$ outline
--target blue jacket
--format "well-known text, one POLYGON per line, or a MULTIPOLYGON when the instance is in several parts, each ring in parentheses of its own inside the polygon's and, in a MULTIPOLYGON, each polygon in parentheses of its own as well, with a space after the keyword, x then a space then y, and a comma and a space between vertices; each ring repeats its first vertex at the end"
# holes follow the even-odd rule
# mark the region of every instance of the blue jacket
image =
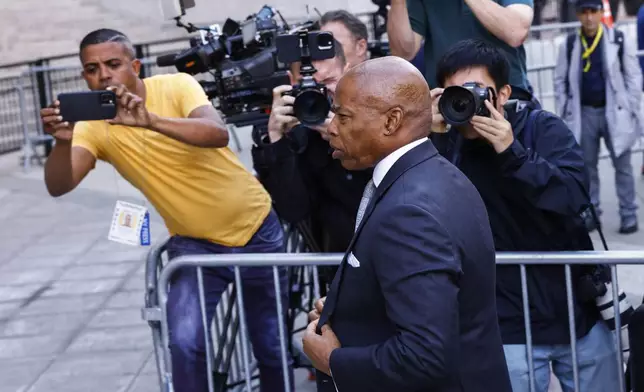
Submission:
POLYGON ((485 207, 475 188, 461 172, 439 155, 429 140, 403 155, 387 173, 371 201, 332 284, 318 326, 329 323, 343 346, 331 353, 330 364, 333 380, 323 374, 317 375, 318 391, 335 391, 334 380, 338 391, 401 392, 510 392, 511 388, 497 321, 495 297, 495 257, 492 236, 485 207))
MULTIPOLYGON (((590 204, 588 194, 588 179, 581 150, 572 133, 562 120, 549 112, 542 112, 536 119, 532 134, 528 139, 524 128, 530 109, 517 110, 506 110, 508 120, 512 125, 515 140, 507 150, 499 154, 483 139, 463 141, 456 129, 447 134, 432 136, 443 155, 457 165, 477 188, 486 205, 497 251, 559 251, 592 249, 592 243, 579 216, 590 204)), ((564 267, 559 264, 527 267, 528 288, 533 344, 569 344, 569 334, 564 267)), ((525 344, 525 332, 519 266, 497 266, 497 303, 501 330, 504 344, 525 344)), ((577 338, 585 336, 599 318, 594 302, 576 303, 577 338)), ((572 266, 573 285, 593 267, 572 266)))

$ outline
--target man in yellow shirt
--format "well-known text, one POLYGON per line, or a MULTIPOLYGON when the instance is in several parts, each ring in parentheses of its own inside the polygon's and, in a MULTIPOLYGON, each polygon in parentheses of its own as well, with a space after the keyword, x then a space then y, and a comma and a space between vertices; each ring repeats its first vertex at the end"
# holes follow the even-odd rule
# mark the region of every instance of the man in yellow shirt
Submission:
MULTIPOLYGON (((94 166, 97 160, 109 162, 120 174, 142 192, 162 216, 171 235, 167 248, 170 258, 193 254, 222 253, 272 253, 284 251, 283 231, 276 215, 272 210, 270 196, 227 146, 229 138, 225 125, 197 81, 188 74, 159 75, 145 79, 139 78, 140 63, 128 38, 116 30, 101 29, 88 34, 80 43, 80 56, 83 66, 83 76, 91 90, 114 90, 117 97, 117 116, 112 120, 69 123, 61 116, 58 101, 41 112, 46 131, 55 137, 56 143, 45 165, 45 182, 51 196, 61 196, 73 190, 94 166)), ((167 306, 174 391, 208 391, 204 335, 195 267, 179 271, 172 279, 167 306)), ((262 391, 284 391, 272 267, 242 270, 249 333, 259 365, 262 391)), ((234 278, 232 268, 221 267, 203 269, 207 320, 211 321, 222 292, 234 278)), ((281 270, 283 303, 287 303, 286 274, 281 270)))

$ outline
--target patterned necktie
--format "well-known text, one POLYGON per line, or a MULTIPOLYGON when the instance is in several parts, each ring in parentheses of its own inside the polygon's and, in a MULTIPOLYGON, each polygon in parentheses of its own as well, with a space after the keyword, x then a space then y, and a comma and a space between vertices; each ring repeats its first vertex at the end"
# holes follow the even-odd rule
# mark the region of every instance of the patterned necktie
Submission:
POLYGON ((359 207, 358 213, 357 214, 356 223, 354 231, 358 231, 357 230, 363 217, 370 200, 373 196, 376 189, 376 187, 372 179, 367 184, 364 191, 359 207))

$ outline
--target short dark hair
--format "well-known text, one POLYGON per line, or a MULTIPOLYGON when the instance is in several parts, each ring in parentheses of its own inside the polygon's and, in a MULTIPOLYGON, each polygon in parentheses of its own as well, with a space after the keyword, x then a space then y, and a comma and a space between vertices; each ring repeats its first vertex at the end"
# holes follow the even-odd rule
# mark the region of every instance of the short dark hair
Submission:
POLYGON ((132 43, 128 37, 123 33, 117 30, 102 28, 88 33, 82 40, 80 44, 79 53, 82 53, 83 49, 87 47, 87 46, 104 43, 113 42, 121 43, 125 48, 128 54, 132 58, 136 58, 136 52, 132 43))
POLYGON ((359 18, 345 10, 335 10, 324 13, 320 20, 320 27, 331 22, 337 22, 343 24, 350 32, 356 40, 364 39, 364 40, 368 41, 368 32, 367 27, 359 18))
POLYGON ((510 68, 508 60, 502 51, 496 47, 482 40, 469 39, 460 41, 451 47, 440 59, 437 64, 436 73, 436 77, 439 87, 444 87, 445 81, 454 74, 462 70, 474 67, 485 67, 493 80, 497 89, 509 84, 509 78, 510 68))

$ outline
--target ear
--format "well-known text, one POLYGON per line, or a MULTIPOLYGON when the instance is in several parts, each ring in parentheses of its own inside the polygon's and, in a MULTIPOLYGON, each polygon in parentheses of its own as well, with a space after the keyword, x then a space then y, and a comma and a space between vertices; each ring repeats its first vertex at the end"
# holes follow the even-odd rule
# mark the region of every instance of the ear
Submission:
POLYGON ((366 54, 368 46, 368 42, 364 39, 362 39, 357 41, 356 46, 356 53, 359 58, 364 58, 366 54))
POLYGON ((385 135, 389 136, 394 135, 401 126, 404 113, 400 107, 396 106, 388 111, 386 114, 385 129, 385 135))
POLYGON ((141 62, 139 59, 135 59, 132 61, 132 65, 133 69, 137 76, 141 75, 140 74, 141 66, 141 62))
POLYGON ((510 85, 506 85, 501 88, 501 89, 497 91, 497 108, 499 107, 503 107, 507 102, 509 100, 512 93, 512 89, 510 85))

